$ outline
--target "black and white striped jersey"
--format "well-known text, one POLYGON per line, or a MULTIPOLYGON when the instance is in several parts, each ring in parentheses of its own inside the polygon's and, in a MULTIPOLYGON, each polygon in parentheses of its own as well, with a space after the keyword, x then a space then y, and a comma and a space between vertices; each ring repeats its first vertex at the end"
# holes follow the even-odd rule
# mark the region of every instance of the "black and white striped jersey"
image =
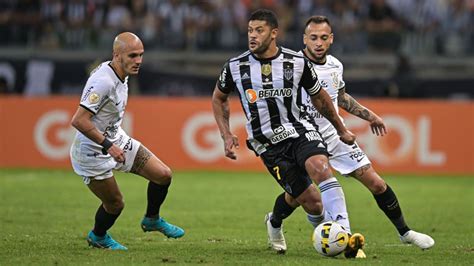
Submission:
POLYGON ((304 87, 310 96, 319 92, 320 86, 317 76, 312 64, 306 58, 287 48, 279 47, 279 51, 274 57, 266 59, 258 59, 249 51, 229 60, 224 66, 217 82, 217 87, 224 93, 228 94, 234 90, 238 92, 243 110, 247 118, 246 128, 249 143, 257 154, 263 153, 269 145, 275 144, 289 138, 296 138, 308 131, 316 130, 315 125, 305 118, 300 117, 300 110, 296 103, 296 98, 299 86, 304 87))

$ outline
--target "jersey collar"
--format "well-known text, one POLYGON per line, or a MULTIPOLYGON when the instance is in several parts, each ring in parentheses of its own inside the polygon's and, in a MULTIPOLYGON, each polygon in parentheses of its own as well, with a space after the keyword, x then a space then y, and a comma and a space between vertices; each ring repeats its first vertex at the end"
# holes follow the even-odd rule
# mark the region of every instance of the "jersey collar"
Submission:
POLYGON ((108 65, 113 71, 117 78, 123 83, 124 83, 124 79, 123 81, 116 72, 114 68, 112 66, 110 61, 108 64, 108 65))
POLYGON ((250 53, 254 59, 258 61, 265 62, 271 61, 279 57, 281 53, 281 49, 282 50, 280 46, 277 46, 278 50, 278 52, 273 56, 269 58, 258 58, 253 54, 255 53, 250 52, 250 53))

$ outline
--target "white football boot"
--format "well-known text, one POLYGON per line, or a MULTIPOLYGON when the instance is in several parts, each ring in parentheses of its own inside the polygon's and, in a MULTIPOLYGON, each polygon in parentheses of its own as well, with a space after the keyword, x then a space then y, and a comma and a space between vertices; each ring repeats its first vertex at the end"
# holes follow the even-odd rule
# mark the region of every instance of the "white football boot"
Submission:
POLYGON ((425 234, 410 230, 402 236, 400 236, 400 238, 401 242, 409 244, 413 244, 424 250, 424 249, 428 249, 432 247, 435 243, 435 241, 429 236, 425 234))
POLYGON ((265 224, 267 228, 268 239, 268 243, 271 248, 279 254, 283 254, 286 252, 287 248, 286 242, 284 237, 282 227, 283 229, 283 225, 279 228, 274 228, 270 221, 271 216, 272 218, 272 214, 271 212, 265 215, 265 224))

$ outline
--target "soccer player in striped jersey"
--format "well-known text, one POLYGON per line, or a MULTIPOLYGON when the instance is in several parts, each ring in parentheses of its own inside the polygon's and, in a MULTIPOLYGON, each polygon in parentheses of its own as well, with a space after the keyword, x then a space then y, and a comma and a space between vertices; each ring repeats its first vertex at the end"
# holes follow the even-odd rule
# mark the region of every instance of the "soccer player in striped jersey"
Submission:
POLYGON ((273 211, 266 215, 265 222, 271 248, 279 253, 285 253, 287 247, 282 228, 282 221, 292 213, 297 206, 302 205, 308 216, 309 222, 316 226, 324 219, 323 204, 330 215, 329 219, 337 221, 345 226, 349 225, 344 196, 341 186, 333 176, 328 163, 326 146, 313 122, 308 119, 300 117, 300 110, 296 103, 296 96, 300 85, 305 89, 316 109, 326 117, 334 126, 342 142, 353 145, 356 137, 345 128, 337 114, 327 93, 321 89, 317 76, 311 63, 301 55, 291 50, 277 45, 278 24, 275 14, 268 10, 256 10, 250 17, 248 23, 248 42, 249 50, 225 63, 213 93, 212 100, 214 115, 224 143, 225 155, 231 159, 237 159, 234 149, 239 147, 238 138, 230 131, 229 118, 229 93, 236 91, 247 119, 246 129, 248 137, 246 145, 259 156, 269 171, 285 192, 277 197, 273 211), (321 195, 312 183, 313 181, 320 186, 321 195), (289 203, 290 199, 294 200, 293 206, 289 203))
POLYGON ((74 115, 71 123, 78 131, 73 142, 70 155, 73 168, 76 174, 80 175, 87 187, 102 201, 95 215, 95 225, 87 237, 88 244, 94 247, 118 250, 128 249, 113 239, 107 232, 112 226, 124 207, 123 197, 113 174, 113 170, 137 174, 149 180, 147 191, 147 209, 141 223, 142 231, 159 231, 168 237, 177 238, 184 236, 184 230, 167 222, 159 215, 160 208, 166 197, 171 181, 171 170, 140 142, 128 136, 121 126, 128 99, 128 75, 137 75, 142 62, 144 50, 142 42, 135 34, 128 32, 123 32, 116 37, 113 44, 113 59, 102 63, 92 72, 85 86, 78 109, 74 115))
MULTIPOLYGON (((311 104, 311 96, 302 88, 298 97, 298 103, 304 110, 317 124, 324 140, 328 146, 330 165, 342 175, 354 177, 371 191, 379 207, 391 221, 398 231, 402 243, 411 243, 423 249, 428 249, 434 245, 434 241, 430 236, 411 230, 405 222, 398 200, 394 192, 375 171, 366 155, 357 144, 347 145, 339 140, 336 130, 327 119, 322 116, 311 104)), ((382 136, 386 134, 386 127, 382 119, 372 111, 360 104, 346 92, 346 87, 343 78, 343 66, 340 61, 327 53, 334 39, 329 20, 323 16, 313 16, 307 20, 304 33, 304 41, 305 47, 302 52, 313 64, 323 89, 327 91, 337 111, 339 106, 353 115, 369 122, 373 133, 382 136)))

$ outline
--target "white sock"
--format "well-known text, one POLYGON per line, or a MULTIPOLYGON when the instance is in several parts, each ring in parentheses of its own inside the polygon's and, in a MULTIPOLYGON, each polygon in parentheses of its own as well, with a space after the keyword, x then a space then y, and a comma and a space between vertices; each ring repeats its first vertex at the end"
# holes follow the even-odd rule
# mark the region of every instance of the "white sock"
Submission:
POLYGON ((326 211, 329 216, 328 218, 338 223, 344 227, 347 231, 347 232, 351 233, 349 219, 346 207, 345 199, 343 191, 341 186, 335 177, 333 177, 324 181, 319 184, 319 188, 321 193, 322 201, 324 207, 326 211))
POLYGON ((315 229, 320 223, 330 220, 330 219, 326 218, 328 217, 326 211, 325 213, 324 208, 322 212, 322 213, 318 215, 307 214, 307 220, 308 220, 310 224, 312 224, 315 229))

